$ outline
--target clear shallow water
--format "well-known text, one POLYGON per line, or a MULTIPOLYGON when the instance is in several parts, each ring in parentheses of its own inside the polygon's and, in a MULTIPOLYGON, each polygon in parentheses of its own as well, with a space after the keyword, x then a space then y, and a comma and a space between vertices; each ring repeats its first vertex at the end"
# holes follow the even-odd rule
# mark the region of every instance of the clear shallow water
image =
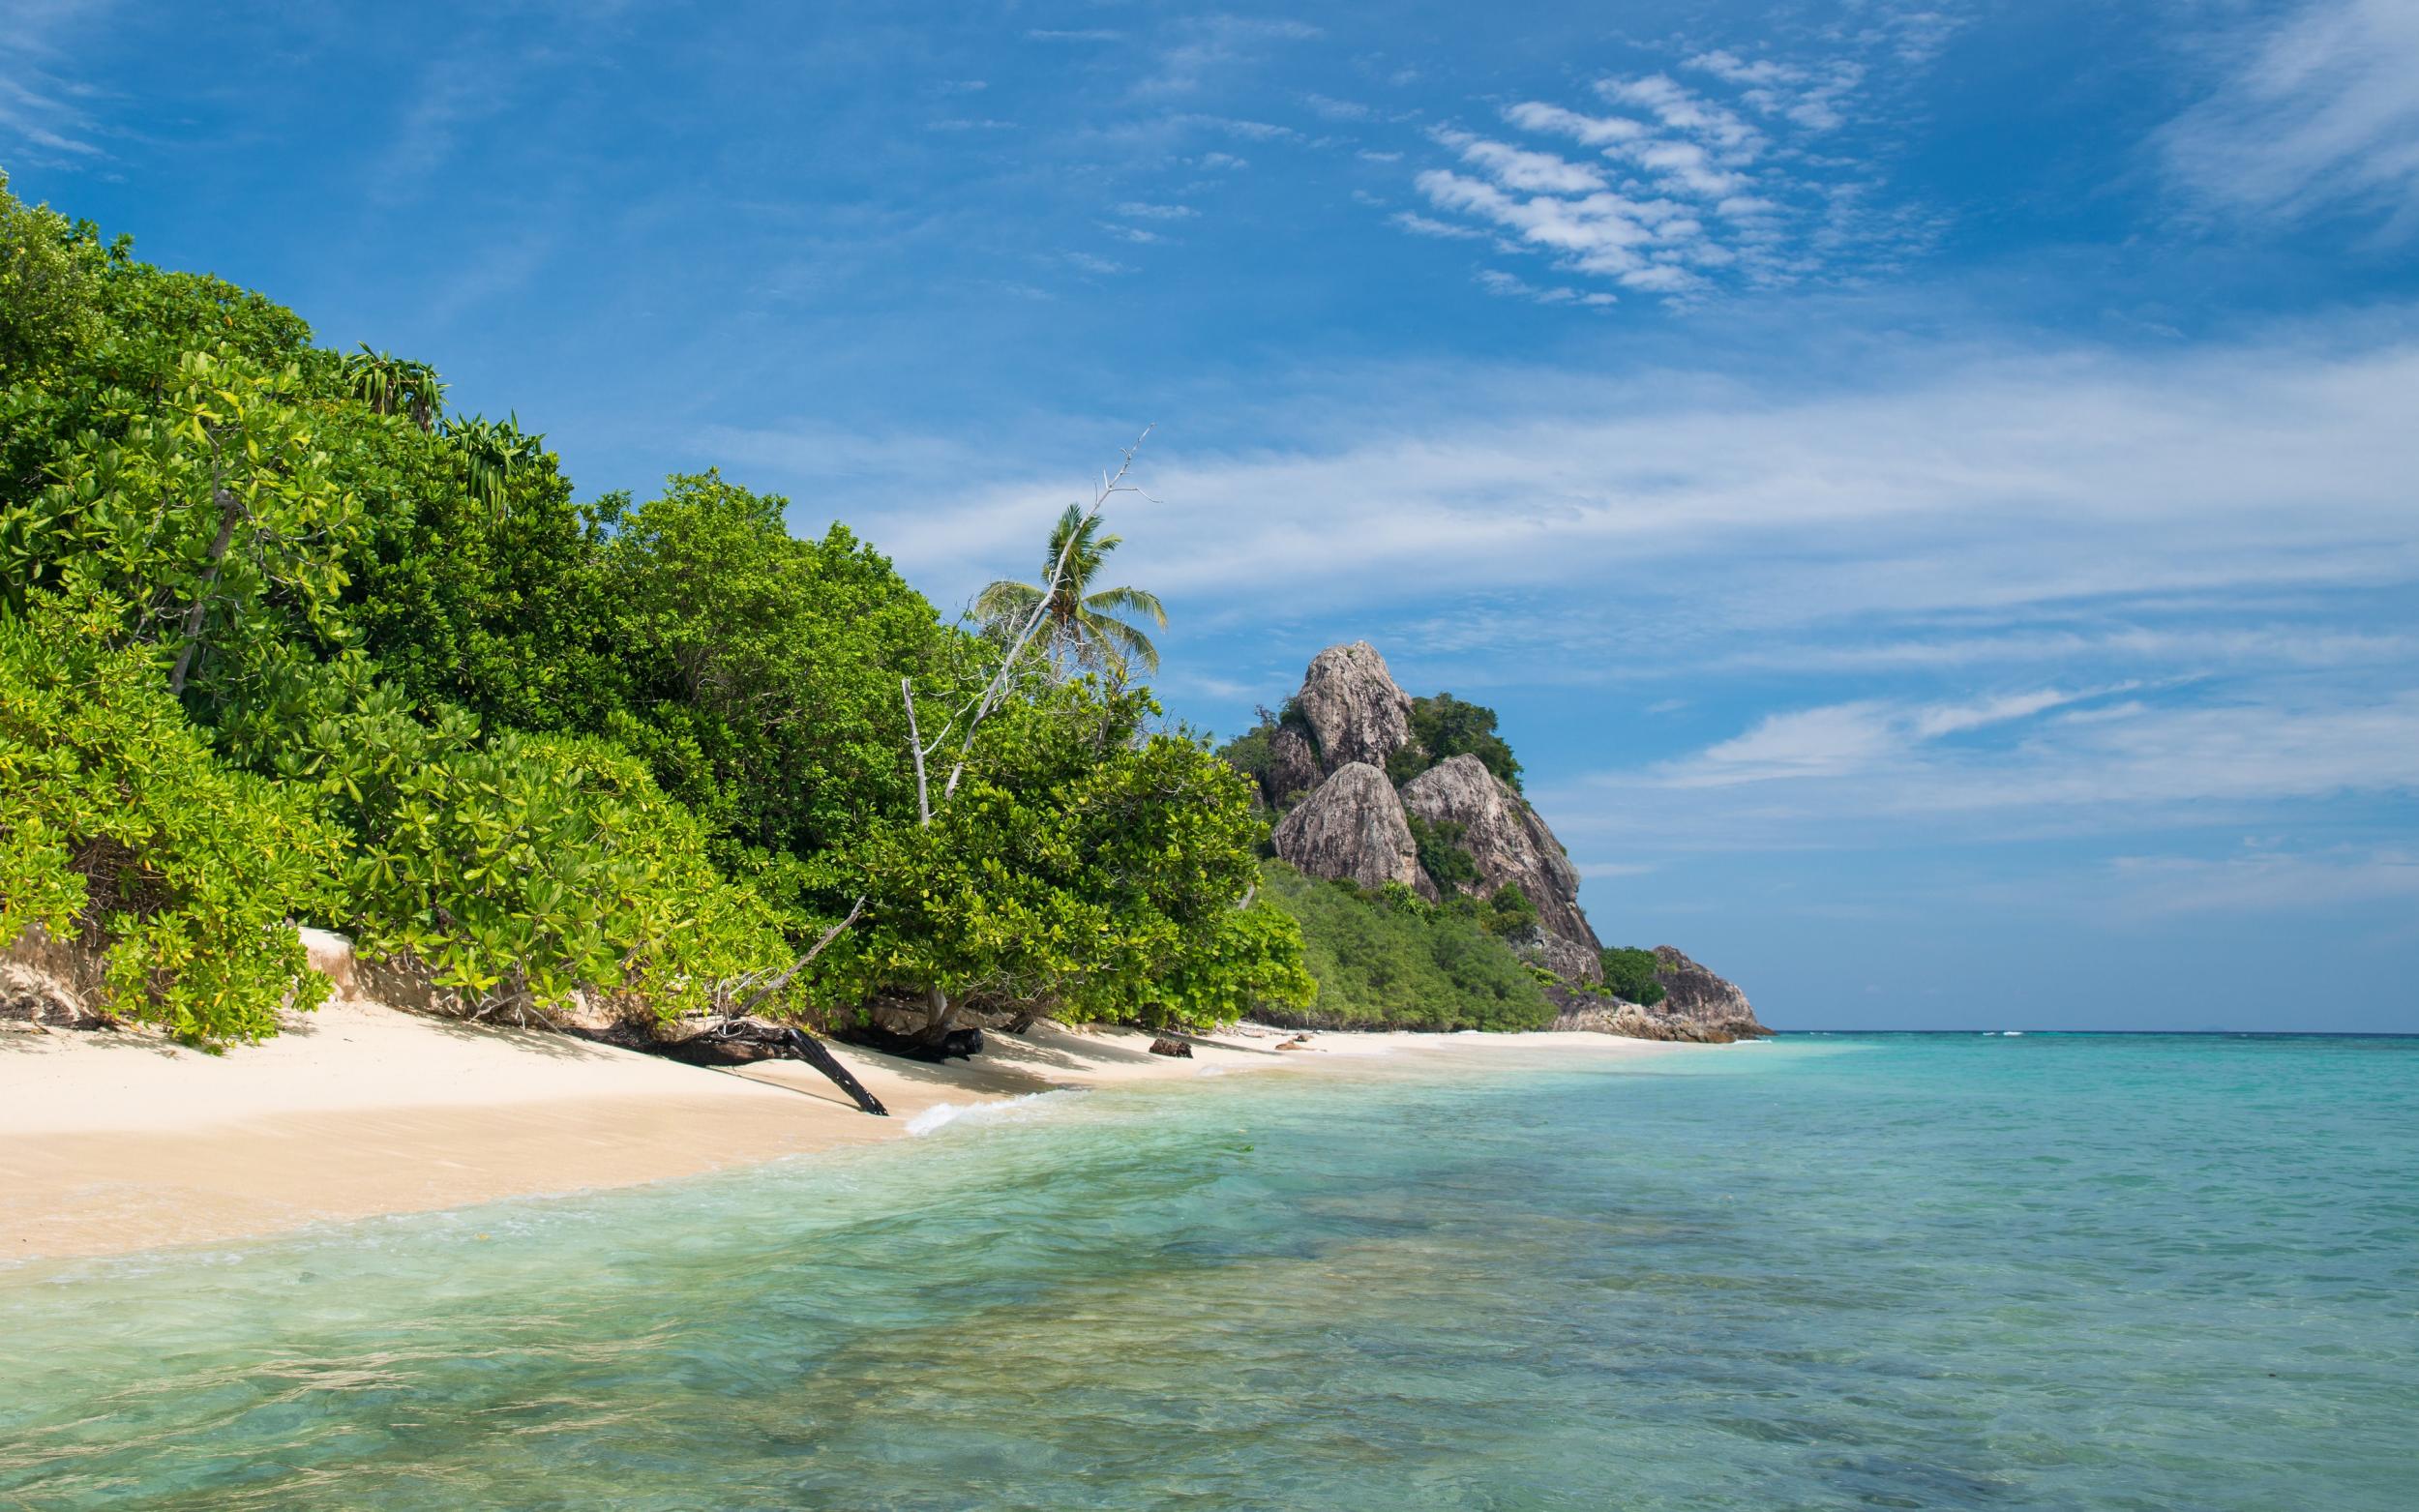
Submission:
POLYGON ((1045 1098, 886 1148, 637 1192, 391 1221, 240 1250, 0 1274, 0 1505, 206 1507, 1562 1507, 2408 1508, 2419 1476, 2419 1041, 2030 1036, 2019 1039, 1840 1036, 1588 1067, 1508 1052, 1490 1074, 1227 1078, 1162 1089, 1045 1098))

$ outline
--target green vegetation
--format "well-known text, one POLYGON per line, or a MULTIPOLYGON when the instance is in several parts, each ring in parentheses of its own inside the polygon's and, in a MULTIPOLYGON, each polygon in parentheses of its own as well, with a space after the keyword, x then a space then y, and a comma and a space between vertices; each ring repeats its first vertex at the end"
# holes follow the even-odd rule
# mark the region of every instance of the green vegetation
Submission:
POLYGON ((1405 814, 1417 846, 1419 862, 1427 875, 1448 893, 1479 879, 1479 871, 1474 858, 1463 845, 1467 827, 1449 820, 1430 821, 1416 814, 1405 814))
POLYGON ((1520 785, 1520 768, 1508 743, 1497 733, 1498 716, 1494 710, 1455 698, 1449 692, 1414 699, 1409 721, 1414 743, 1394 753, 1388 762, 1388 776, 1399 786, 1440 762, 1464 754, 1475 756, 1493 775, 1517 791, 1520 785))
POLYGON ((101 601, 72 612, 45 595, 21 616, 0 616, 0 944, 38 923, 55 939, 75 941, 106 953, 103 1007, 197 1040, 253 1039, 274 1032, 278 1006, 314 1007, 326 994, 288 921, 321 906, 341 842, 305 792, 228 768, 182 716, 147 648, 111 644, 122 619, 101 601))
POLYGON ((1133 587, 1090 588, 1107 555, 1121 544, 1121 537, 1099 534, 1100 519, 1070 504, 1056 524, 1049 539, 1042 575, 1034 584, 1001 578, 988 585, 975 601, 974 613, 989 631, 1004 639, 1046 604, 1044 648, 1050 657, 1107 673, 1121 683, 1133 669, 1154 673, 1159 663, 1155 645, 1143 632, 1119 615, 1138 615, 1164 629, 1167 618, 1157 597, 1133 587))
POLYGON ((1319 1027, 1525 1030, 1549 1027, 1556 1015, 1531 969, 1465 909, 1429 904, 1399 885, 1369 894, 1350 884, 1307 878, 1281 861, 1263 862, 1264 895, 1299 925, 1304 964, 1316 981, 1316 995, 1301 1010, 1263 1009, 1274 1022, 1319 1027))
POLYGON ((1616 996, 1646 1007, 1663 1001, 1667 992, 1655 975, 1657 963, 1653 951, 1635 947, 1608 947, 1601 952, 1605 988, 1616 996))
POLYGON ((1156 651, 1120 614, 1165 620, 1148 593, 1089 587, 1116 539, 1079 509, 1051 537, 1056 591, 995 584, 984 625, 951 624, 843 526, 803 541, 786 529, 787 502, 706 473, 671 479, 660 498, 578 500, 558 458, 518 421, 449 415, 433 367, 370 348, 323 351, 292 312, 224 282, 138 263, 127 243, 10 197, 0 179, 0 947, 31 925, 106 952, 114 1007, 203 1044, 273 1033, 281 1005, 311 1007, 324 992, 292 936, 297 920, 346 930, 370 952, 419 968, 464 1012, 524 1016, 575 1005, 624 1019, 749 1010, 821 1025, 883 997, 926 997, 1061 1016, 1203 1024, 1313 993, 1291 916, 1252 895, 1260 841, 1247 785, 1196 739, 1158 728, 1158 706, 1122 680, 1156 651))

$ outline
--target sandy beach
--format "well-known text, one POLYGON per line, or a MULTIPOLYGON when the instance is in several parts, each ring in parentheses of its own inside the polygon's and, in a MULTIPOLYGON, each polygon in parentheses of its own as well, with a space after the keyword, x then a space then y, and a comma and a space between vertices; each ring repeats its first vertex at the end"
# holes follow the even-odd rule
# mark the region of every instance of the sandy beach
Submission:
POLYGON ((1276 1051, 1286 1033, 1248 1026, 1192 1040, 1192 1059, 1150 1054, 1150 1036, 1126 1028, 1078 1032, 1044 1023, 1025 1036, 994 1035, 980 1059, 935 1066, 847 1047, 833 1048, 893 1114, 868 1117, 809 1066, 775 1060, 728 1071, 695 1067, 556 1034, 458 1023, 352 1000, 295 1018, 280 1037, 213 1057, 144 1031, 0 1031, 0 1264, 239 1239, 310 1225, 675 1178, 724 1167, 908 1136, 930 1111, 1045 1090, 1247 1070, 1313 1072, 1377 1054, 1466 1052, 1491 1045, 1567 1045, 1574 1054, 1653 1054, 1686 1048, 1585 1034, 1498 1036, 1318 1033, 1310 1050, 1276 1051))

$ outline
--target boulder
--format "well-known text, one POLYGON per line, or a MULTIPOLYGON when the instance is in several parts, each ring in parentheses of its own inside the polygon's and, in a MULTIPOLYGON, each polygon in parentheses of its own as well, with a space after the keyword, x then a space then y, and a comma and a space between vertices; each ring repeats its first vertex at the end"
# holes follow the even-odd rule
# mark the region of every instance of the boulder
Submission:
POLYGON ((1550 829, 1524 800, 1494 776, 1477 756, 1465 754, 1443 760, 1404 786, 1400 795, 1405 809, 1427 822, 1461 825, 1461 844, 1476 864, 1480 879, 1465 889, 1484 897, 1507 885, 1517 885, 1537 907, 1543 930, 1555 943, 1538 947, 1552 956, 1538 963, 1572 980, 1600 981, 1599 943, 1577 903, 1578 875, 1550 829))
POLYGON ((1192 1047, 1183 1041, 1165 1036, 1155 1037, 1149 1049, 1150 1053, 1177 1058, 1193 1058, 1192 1047))
POLYGON ((1398 881, 1433 902, 1439 895, 1420 867, 1401 800, 1381 770, 1364 762, 1343 764, 1276 826, 1273 837, 1277 855, 1306 875, 1327 878, 1347 878, 1368 889, 1398 881))
POLYGON ((1738 1037, 1766 1036, 1772 1032, 1758 1022, 1743 991, 1671 946, 1659 945, 1654 951, 1657 963, 1655 977, 1665 989, 1666 998, 1656 1007, 1661 1016, 1686 1020, 1704 1027, 1723 1030, 1738 1037))
POLYGON ((1528 937, 1511 941, 1515 952, 1527 961, 1553 972, 1567 981, 1595 983, 1602 980, 1601 949, 1540 930, 1532 933, 1528 937))
POLYGON ((1726 1030, 1655 1014, 1652 1010, 1622 1000, 1564 1007, 1554 1025, 1556 1030, 1597 1032, 1640 1039, 1695 1043, 1729 1043, 1739 1037, 1726 1030))
POLYGON ((1272 805, 1280 804, 1292 797, 1319 787, 1326 775, 1308 739, 1293 727, 1280 726, 1269 739, 1270 760, 1264 777, 1267 800, 1272 805))
POLYGON ((1349 763, 1366 763, 1382 770, 1390 755, 1411 743, 1409 718, 1412 700, 1393 681, 1381 655, 1364 640, 1323 650, 1311 663, 1294 703, 1310 727, 1321 764, 1330 775, 1349 763))

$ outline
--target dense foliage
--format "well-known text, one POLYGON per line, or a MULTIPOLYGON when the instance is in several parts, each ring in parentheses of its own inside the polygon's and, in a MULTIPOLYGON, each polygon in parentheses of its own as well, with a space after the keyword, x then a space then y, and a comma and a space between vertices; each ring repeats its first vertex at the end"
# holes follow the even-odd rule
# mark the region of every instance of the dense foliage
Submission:
POLYGON ((1304 963, 1317 985, 1315 997, 1301 1010, 1265 1010, 1273 1022, 1329 1027, 1523 1030, 1548 1027, 1556 1015, 1534 974, 1504 941, 1464 909, 1430 904, 1398 885, 1369 894, 1347 882, 1311 879, 1279 861, 1263 862, 1265 896, 1299 925, 1304 963))
POLYGON ((325 993, 326 982, 310 971, 291 919, 322 907, 342 844, 304 792, 226 767, 182 716, 146 650, 109 644, 119 618, 101 604, 74 612, 38 594, 20 615, 0 616, 0 948, 37 925, 52 939, 103 952, 106 974, 99 1006, 204 1042, 273 1034, 280 1006, 314 1007, 325 993))
POLYGON ((1517 791, 1521 769, 1508 743, 1497 733, 1498 716, 1494 710, 1443 694, 1414 698, 1409 720, 1412 743, 1390 756, 1388 765, 1389 779, 1400 786, 1440 762, 1464 754, 1475 756, 1495 776, 1517 791))
POLYGON ((1662 1002, 1667 991, 1656 977, 1657 958, 1652 950, 1634 947, 1607 947, 1601 953, 1604 988, 1618 997, 1646 1006, 1662 1002))
MULTIPOLYGON (((1201 1024, 1311 997, 1297 930, 1281 909, 1250 904, 1260 834, 1244 783, 1190 737, 1160 731, 1148 695, 1068 675, 1085 661, 1051 637, 1004 667, 1006 637, 942 621, 885 559, 840 525, 806 540, 787 530, 788 502, 706 473, 672 478, 660 498, 578 500, 558 458, 518 421, 449 415, 433 367, 377 350, 323 351, 290 311, 215 279, 152 268, 89 227, 15 200, 0 180, 0 945, 32 923, 107 952, 115 1004, 203 1042, 273 1032, 279 1008, 316 1001, 292 925, 334 925, 471 1012, 668 1016, 739 1008, 827 1023, 876 999, 930 994, 1013 1010, 1201 1024), (919 783, 906 689, 927 713, 926 747, 960 779, 919 783), (858 921, 829 952, 793 973, 807 945, 852 912, 858 921)), ((1113 638, 1103 609, 1158 615, 1148 594, 1076 585, 1079 628, 1113 638)), ((1083 575, 1116 542, 1078 518, 1083 575)), ((1119 667, 1148 664, 1147 644, 1119 642, 1119 667)))

